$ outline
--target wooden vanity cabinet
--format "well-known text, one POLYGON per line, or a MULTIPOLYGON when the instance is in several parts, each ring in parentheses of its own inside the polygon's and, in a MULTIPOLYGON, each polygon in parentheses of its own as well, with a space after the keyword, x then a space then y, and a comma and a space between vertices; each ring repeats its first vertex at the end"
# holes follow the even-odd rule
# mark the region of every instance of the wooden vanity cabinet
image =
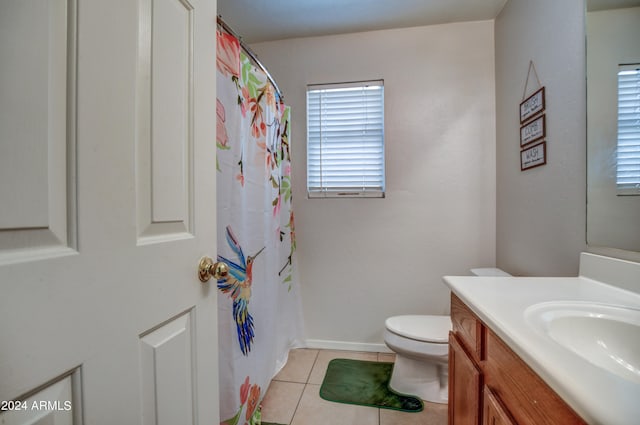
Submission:
POLYGON ((456 425, 479 424, 480 412, 481 373, 477 365, 467 353, 458 339, 453 333, 450 333, 449 342, 449 386, 448 407, 449 425, 456 425))
POLYGON ((587 424, 528 366, 456 296, 452 293, 451 302, 451 314, 453 329, 449 338, 449 425, 585 425, 587 424))
POLYGON ((471 311, 456 297, 451 304, 451 315, 453 330, 449 336, 449 385, 448 408, 449 425, 480 425, 481 403, 482 373, 479 365, 482 357, 483 345, 482 341, 483 333, 482 324, 471 311))

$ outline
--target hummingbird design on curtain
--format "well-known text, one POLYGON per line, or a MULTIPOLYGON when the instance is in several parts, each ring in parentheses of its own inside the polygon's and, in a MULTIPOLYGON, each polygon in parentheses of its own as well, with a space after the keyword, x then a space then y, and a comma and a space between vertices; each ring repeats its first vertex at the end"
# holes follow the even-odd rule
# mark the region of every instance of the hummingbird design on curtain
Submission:
POLYGON ((242 248, 232 231, 230 226, 226 226, 226 239, 232 251, 236 254, 238 261, 234 262, 222 256, 218 255, 218 260, 227 264, 229 268, 228 274, 217 281, 217 287, 222 293, 227 294, 233 301, 233 316, 236 323, 238 339, 241 351, 246 356, 250 350, 254 335, 254 327, 253 318, 248 310, 248 306, 251 295, 253 264, 254 260, 265 248, 260 249, 256 254, 245 258, 242 248))

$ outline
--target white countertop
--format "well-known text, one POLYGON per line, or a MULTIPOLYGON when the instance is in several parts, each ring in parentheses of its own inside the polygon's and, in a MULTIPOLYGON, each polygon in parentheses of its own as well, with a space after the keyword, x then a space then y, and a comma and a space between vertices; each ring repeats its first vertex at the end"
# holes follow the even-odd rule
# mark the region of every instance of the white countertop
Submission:
POLYGON ((529 325, 525 320, 524 311, 533 304, 551 301, 586 301, 640 309, 640 294, 609 285, 584 277, 549 278, 543 277, 495 277, 445 276, 444 281, 459 298, 516 353, 590 425, 640 425, 640 384, 622 378, 596 366, 552 340, 529 325))

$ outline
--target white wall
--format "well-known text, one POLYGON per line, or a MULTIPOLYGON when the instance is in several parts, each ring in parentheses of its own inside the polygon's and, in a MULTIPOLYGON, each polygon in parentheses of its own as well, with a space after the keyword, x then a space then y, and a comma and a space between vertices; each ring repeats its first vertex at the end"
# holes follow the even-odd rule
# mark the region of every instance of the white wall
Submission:
POLYGON ((292 109, 294 199, 300 277, 307 337, 312 344, 347 348, 376 349, 383 341, 384 320, 391 315, 415 313, 444 314, 449 310, 449 292, 440 279, 445 274, 467 274, 470 267, 495 265, 495 94, 493 20, 262 43, 251 46, 277 81, 292 109), (385 127, 387 190, 386 199, 306 199, 306 84, 381 79, 385 81, 385 127))
MULTIPOLYGON (((585 227, 586 223, 586 125, 584 0, 510 0, 495 21, 497 170, 497 266, 515 275, 550 275, 563 276, 578 275, 579 253, 586 249, 585 227), (519 106, 521 102, 530 60, 534 61, 542 85, 546 87, 547 165, 521 172, 519 158, 519 106)), ((536 89, 535 77, 531 79, 530 89, 536 89)))

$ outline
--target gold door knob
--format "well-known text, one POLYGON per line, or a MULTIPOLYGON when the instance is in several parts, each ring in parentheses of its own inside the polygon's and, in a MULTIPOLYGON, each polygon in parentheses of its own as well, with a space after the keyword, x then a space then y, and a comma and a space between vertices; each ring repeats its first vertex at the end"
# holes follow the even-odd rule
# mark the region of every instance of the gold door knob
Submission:
POLYGON ((213 277, 218 280, 223 278, 227 276, 229 269, 226 263, 222 262, 214 262, 211 258, 207 257, 202 257, 199 263, 198 270, 198 275, 201 282, 208 282, 212 276, 213 277))

